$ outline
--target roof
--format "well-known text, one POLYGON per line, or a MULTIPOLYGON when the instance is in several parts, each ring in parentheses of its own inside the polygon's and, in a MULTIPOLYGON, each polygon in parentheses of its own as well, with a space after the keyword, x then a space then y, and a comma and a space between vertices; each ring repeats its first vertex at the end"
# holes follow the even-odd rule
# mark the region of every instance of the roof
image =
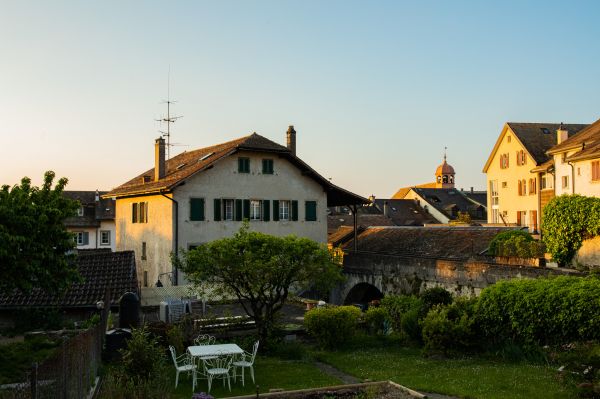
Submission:
MULTIPOLYGON (((465 259, 472 255, 481 253, 487 249, 491 240, 500 232, 508 230, 507 228, 499 227, 371 227, 358 235, 358 251, 404 256, 416 256, 455 259, 465 259)), ((341 247, 347 250, 353 250, 354 240, 350 239, 341 247)))
POLYGON ((443 163, 436 168, 435 176, 436 175, 437 176, 445 174, 455 174, 454 168, 449 164, 447 162, 445 158, 444 157, 443 163))
MULTIPOLYGON (((372 226, 393 226, 394 222, 390 218, 385 216, 382 214, 366 214, 359 212, 357 216, 357 225, 365 227, 372 226)), ((331 234, 337 230, 340 226, 349 226, 353 228, 354 222, 353 215, 343 214, 337 214, 333 215, 328 215, 327 222, 328 233, 331 234)))
POLYGON ((376 199, 375 202, 378 208, 383 212, 385 209, 385 204, 387 201, 388 208, 388 212, 387 216, 392 220, 394 225, 401 226, 423 226, 424 224, 435 223, 439 223, 436 219, 424 210, 418 203, 411 199, 395 199, 376 199))
POLYGON ((596 142, 595 144, 591 145, 586 145, 582 150, 575 153, 568 157, 567 156, 567 161, 579 161, 589 159, 593 159, 600 158, 600 142, 596 142))
POLYGON ((482 205, 487 208, 487 191, 465 191, 461 189, 461 193, 467 197, 467 198, 476 203, 482 205))
POLYGON ((96 191, 63 191, 63 195, 73 200, 79 201, 83 207, 84 212, 83 216, 74 216, 65 219, 64 224, 69 227, 100 227, 100 220, 115 220, 115 201, 110 198, 101 198, 108 192, 104 191, 98 191, 99 201, 95 201, 96 191))
MULTIPOLYGON (((507 122, 504 126, 489 157, 482 172, 486 172, 496 153, 504 136, 509 128, 520 142, 528 153, 534 160, 537 166, 547 161, 549 157, 546 153, 548 150, 557 144, 557 136, 556 131, 561 127, 561 123, 535 123, 507 122)), ((569 131, 570 136, 574 136, 584 129, 588 125, 584 124, 562 124, 563 128, 569 131)))
POLYGON ((0 309, 5 309, 36 306, 36 307, 55 306, 65 308, 96 307, 97 302, 105 299, 105 291, 110 290, 112 305, 117 305, 120 297, 127 292, 137 292, 137 283, 135 257, 133 251, 112 252, 108 250, 79 250, 76 260, 78 269, 83 281, 79 283, 72 284, 67 290, 64 295, 60 296, 55 293, 48 293, 40 289, 34 289, 28 294, 16 291, 9 295, 5 294, 0 295, 0 309))
POLYGON ((410 191, 413 187, 426 188, 434 188, 437 186, 436 182, 429 182, 431 183, 426 183, 413 186, 400 188, 392 197, 392 199, 404 199, 405 197, 410 191))
POLYGON ((414 192, 424 199, 428 205, 432 206, 450 219, 455 219, 458 215, 453 213, 453 210, 463 212, 468 212, 473 220, 484 220, 488 216, 484 213, 479 212, 482 207, 484 211, 486 206, 482 204, 474 202, 467 197, 465 193, 455 188, 413 188, 414 192))
POLYGON ((569 137, 561 143, 556 145, 552 147, 548 150, 548 154, 552 154, 565 151, 567 150, 581 147, 584 143, 591 144, 600 140, 600 119, 589 125, 583 125, 587 127, 581 130, 578 134, 575 135, 571 134, 571 131, 567 125, 565 129, 569 131, 569 137))
POLYGON ((288 160, 302 171, 304 175, 312 178, 322 185, 327 194, 329 206, 369 203, 367 199, 334 185, 296 156, 287 148, 255 133, 253 134, 213 146, 182 153, 166 161, 166 170, 165 177, 157 181, 154 180, 154 168, 149 169, 104 195, 105 198, 112 197, 121 197, 163 192, 169 192, 186 180, 194 175, 210 168, 220 160, 240 151, 253 151, 275 153, 288 160))
MULTIPOLYGON (((341 226, 331 234, 329 235, 327 240, 329 244, 336 248, 345 242, 353 238, 354 230, 353 226, 341 226)), ((357 227, 357 233, 360 233, 366 229, 363 227, 357 227)))

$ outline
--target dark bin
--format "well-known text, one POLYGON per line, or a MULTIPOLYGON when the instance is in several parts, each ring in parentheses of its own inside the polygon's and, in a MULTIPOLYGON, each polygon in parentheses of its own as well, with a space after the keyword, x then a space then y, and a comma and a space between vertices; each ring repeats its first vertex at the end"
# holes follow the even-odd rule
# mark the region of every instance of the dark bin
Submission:
POLYGON ((131 330, 118 328, 119 329, 115 329, 107 331, 105 335, 105 342, 104 361, 111 361, 116 360, 120 358, 119 350, 126 348, 127 344, 127 340, 131 337, 131 330))
POLYGON ((136 293, 128 292, 121 297, 119 301, 119 328, 136 328, 139 326, 140 316, 140 300, 136 293))

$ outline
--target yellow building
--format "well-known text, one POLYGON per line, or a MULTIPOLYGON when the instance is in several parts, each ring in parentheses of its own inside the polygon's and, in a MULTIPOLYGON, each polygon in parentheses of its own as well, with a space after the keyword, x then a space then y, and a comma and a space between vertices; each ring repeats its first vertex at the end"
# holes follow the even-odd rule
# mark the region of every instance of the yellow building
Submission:
POLYGON ((508 225, 527 226, 531 232, 535 232, 539 230, 542 207, 554 196, 554 176, 550 174, 546 166, 553 160, 546 153, 549 149, 557 144, 564 136, 563 130, 568 130, 573 136, 587 126, 582 124, 524 123, 508 122, 504 126, 493 148, 483 169, 487 176, 488 198, 488 223, 508 225))

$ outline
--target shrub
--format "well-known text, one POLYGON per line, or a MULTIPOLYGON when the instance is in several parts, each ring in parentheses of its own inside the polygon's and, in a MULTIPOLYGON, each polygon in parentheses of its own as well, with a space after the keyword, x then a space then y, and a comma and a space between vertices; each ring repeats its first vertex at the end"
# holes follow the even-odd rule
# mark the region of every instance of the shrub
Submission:
POLYGON ((381 307, 385 310, 394 331, 398 332, 398 333, 402 331, 402 315, 412 309, 421 309, 423 305, 423 301, 415 296, 408 296, 404 295, 398 296, 391 295, 384 297, 381 301, 381 307))
POLYGON ((135 379, 148 379, 154 376, 157 370, 166 363, 163 349, 159 346, 158 339, 154 337, 144 327, 137 329, 133 329, 131 338, 128 340, 126 349, 122 350, 122 367, 123 371, 126 375, 135 379))
POLYGON ((53 308, 48 309, 46 308, 29 308, 19 313, 18 317, 15 318, 15 325, 14 332, 18 333, 36 330, 59 330, 63 325, 63 318, 59 309, 53 308))
POLYGON ((138 378, 128 376, 120 369, 110 369, 103 380, 99 395, 99 399, 167 399, 172 397, 172 371, 167 367, 161 366, 156 372, 153 378, 148 379, 138 378))
POLYGON ((423 306, 421 314, 424 318, 430 309, 437 305, 447 305, 452 303, 453 299, 452 294, 448 291, 442 287, 435 287, 423 291, 420 295, 421 301, 423 302, 423 306))
POLYGON ((477 304, 476 310, 478 322, 481 326, 483 334, 496 343, 512 341, 529 345, 559 344, 579 340, 600 339, 600 279, 591 276, 586 278, 565 276, 551 278, 521 279, 499 282, 483 290, 477 304))
POLYGON ((514 242, 518 238, 520 238, 522 242, 532 242, 533 238, 529 232, 521 230, 511 230, 499 233, 492 239, 489 245, 488 253, 492 256, 517 256, 515 255, 501 255, 502 249, 506 241, 510 241, 514 242))
POLYGON ((415 307, 406 312, 402 315, 401 324, 402 331, 415 342, 420 343, 422 342, 422 332, 420 314, 421 316, 421 308, 415 307))
POLYGON ((305 314, 304 322, 308 333, 317 340, 318 344, 324 348, 336 348, 345 344, 354 334, 361 314, 360 310, 352 306, 341 306, 339 307, 333 307, 315 308, 305 314))
POLYGON ((172 325, 170 329, 166 333, 168 345, 172 345, 176 349, 177 353, 182 353, 185 349, 184 338, 184 334, 181 328, 177 325, 172 325))
POLYGON ((385 308, 381 306, 377 307, 370 307, 367 311, 364 316, 365 321, 368 331, 373 334, 383 334, 385 331, 385 322, 388 317, 388 315, 385 308))
POLYGON ((424 350, 428 353, 438 353, 449 354, 458 353, 471 350, 476 346, 477 341, 476 337, 474 309, 477 299, 460 299, 449 306, 437 305, 429 311, 422 323, 422 332, 424 344, 424 350))

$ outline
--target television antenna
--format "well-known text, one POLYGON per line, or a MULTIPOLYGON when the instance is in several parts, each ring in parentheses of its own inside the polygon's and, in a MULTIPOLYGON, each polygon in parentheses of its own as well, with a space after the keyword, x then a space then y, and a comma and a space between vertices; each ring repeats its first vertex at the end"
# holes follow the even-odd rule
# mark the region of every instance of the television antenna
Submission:
POLYGON ((170 159, 170 147, 176 145, 182 145, 178 143, 171 144, 170 141, 171 132, 170 128, 171 124, 175 122, 184 116, 171 116, 170 111, 170 105, 177 102, 170 99, 170 68, 169 66, 168 79, 167 95, 167 99, 161 103, 167 103, 167 116, 156 120, 156 121, 161 122, 165 122, 167 125, 166 131, 160 130, 161 136, 167 138, 167 159, 170 159))

